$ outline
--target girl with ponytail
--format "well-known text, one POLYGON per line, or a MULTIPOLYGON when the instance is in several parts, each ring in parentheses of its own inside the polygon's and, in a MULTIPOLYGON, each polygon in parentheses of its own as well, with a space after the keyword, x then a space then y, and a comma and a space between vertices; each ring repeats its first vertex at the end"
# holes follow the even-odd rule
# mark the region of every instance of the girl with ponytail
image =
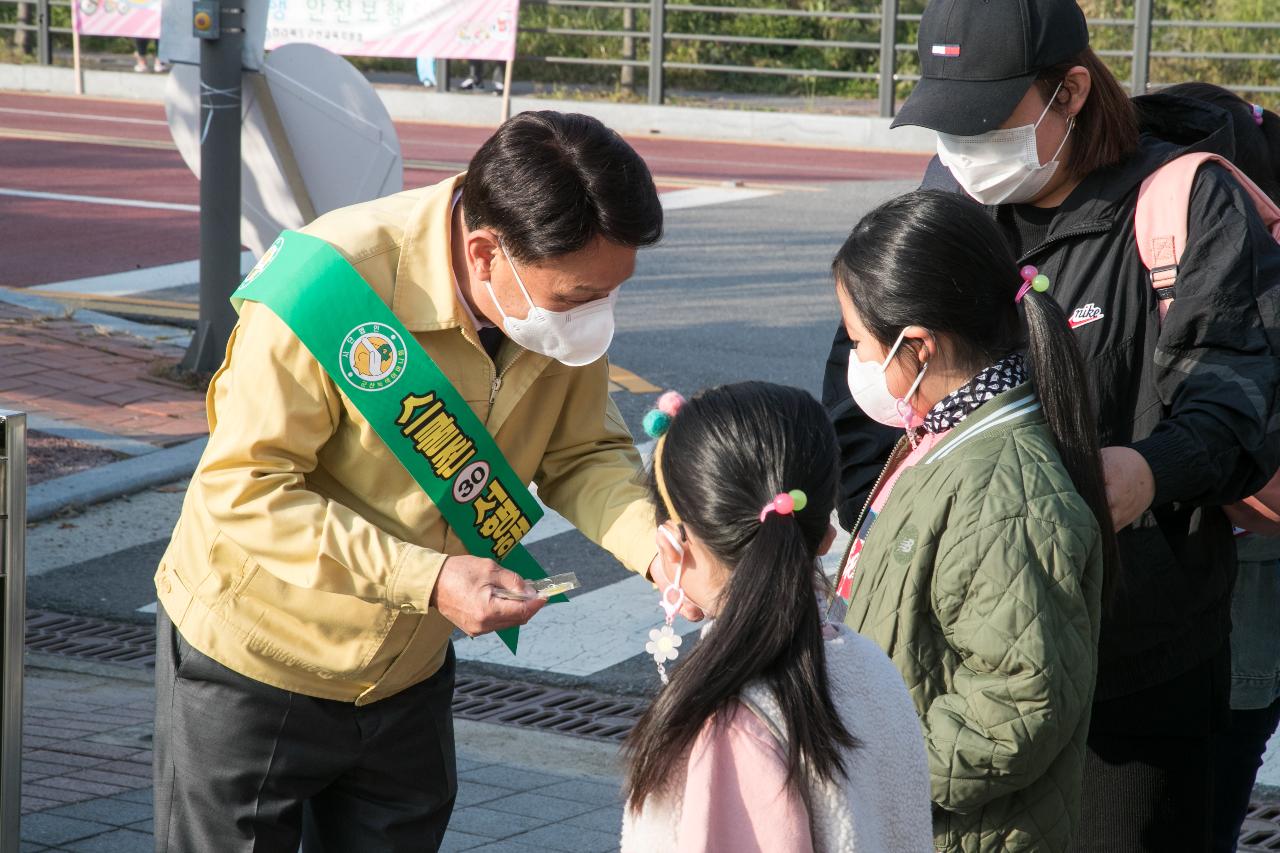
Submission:
POLYGON ((904 675, 924 730, 934 805, 934 845, 946 851, 1066 851, 1079 820, 1082 775, 1095 679, 1101 603, 1117 559, 1084 365, 1046 278, 1031 267, 1019 268, 998 228, 973 202, 949 193, 923 191, 896 198, 867 215, 855 228, 833 262, 843 320, 853 346, 849 362, 849 391, 868 417, 905 431, 859 520, 842 568, 833 610, 846 610, 845 623, 885 648, 904 675))
MULTIPOLYGON (((686 402, 669 393, 645 422, 651 433, 661 433, 650 479, 664 577, 674 579, 663 593, 664 609, 673 614, 687 598, 713 619, 628 738, 622 851, 868 851, 925 851, 930 849, 928 782, 919 726, 901 676, 879 648, 842 625, 826 625, 817 599, 826 582, 819 561, 835 537, 830 522, 836 495, 836 448, 833 430, 822 406, 803 390, 762 383, 746 383, 707 390, 686 402)), ((649 648, 666 682, 665 663, 679 654, 679 637, 654 630, 649 648)))

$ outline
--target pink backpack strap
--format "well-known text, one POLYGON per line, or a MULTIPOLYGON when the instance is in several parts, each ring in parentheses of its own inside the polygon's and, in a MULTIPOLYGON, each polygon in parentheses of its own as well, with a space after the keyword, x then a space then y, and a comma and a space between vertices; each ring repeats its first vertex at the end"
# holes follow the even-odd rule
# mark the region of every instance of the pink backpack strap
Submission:
POLYGON ((1172 304, 1180 260, 1186 248, 1190 200, 1196 174, 1205 163, 1212 162, 1228 170, 1246 191, 1271 234, 1280 241, 1280 208, 1250 179, 1233 164, 1219 155, 1201 152, 1181 156, 1167 163, 1149 176, 1141 185, 1135 215, 1135 235, 1140 257, 1149 272, 1152 285, 1157 292, 1161 321, 1172 304))

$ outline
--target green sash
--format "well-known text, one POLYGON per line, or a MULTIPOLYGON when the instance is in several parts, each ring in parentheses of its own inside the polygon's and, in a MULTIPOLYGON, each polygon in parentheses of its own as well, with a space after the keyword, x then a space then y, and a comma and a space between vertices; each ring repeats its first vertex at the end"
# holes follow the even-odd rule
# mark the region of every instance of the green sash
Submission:
MULTIPOLYGON (((259 301, 288 325, 423 490, 472 556, 492 559, 531 581, 547 575, 520 542, 543 514, 542 508, 516 475, 482 422, 410 332, 340 253, 322 239, 286 230, 264 255, 231 298, 237 312, 244 301, 259 301)), ((514 654, 517 646, 518 628, 497 632, 514 654)), ((563 595, 550 600, 568 601, 563 595)))

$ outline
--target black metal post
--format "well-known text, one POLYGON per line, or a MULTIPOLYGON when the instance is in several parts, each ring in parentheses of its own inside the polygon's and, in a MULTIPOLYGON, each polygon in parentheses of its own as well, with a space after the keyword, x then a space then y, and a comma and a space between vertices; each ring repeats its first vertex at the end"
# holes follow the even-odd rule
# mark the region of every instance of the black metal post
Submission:
POLYGON ((665 86, 663 65, 665 50, 665 0, 651 0, 650 10, 649 79, 649 104, 662 105, 665 98, 665 86))
POLYGON ((896 110, 896 42, 898 7, 898 0, 883 0, 881 26, 879 84, 880 117, 892 117, 896 110))
POLYGON ((26 443, 26 414, 0 410, 0 853, 18 853, 20 841, 21 755, 22 750, 23 662, 25 619, 26 443))
POLYGON ((37 0, 37 51, 39 64, 48 66, 52 64, 52 46, 50 34, 50 11, 49 0, 37 0))
POLYGON ((1148 86, 1152 27, 1152 0, 1134 0, 1134 33, 1131 90, 1131 95, 1135 96, 1145 94, 1148 86))
POLYGON ((229 300, 240 280, 241 237, 240 230, 241 189, 241 96, 242 10, 234 5, 238 0, 222 0, 220 11, 220 36, 201 39, 200 254, 200 313, 197 329, 182 365, 184 369, 208 374, 220 366, 236 316, 229 300))

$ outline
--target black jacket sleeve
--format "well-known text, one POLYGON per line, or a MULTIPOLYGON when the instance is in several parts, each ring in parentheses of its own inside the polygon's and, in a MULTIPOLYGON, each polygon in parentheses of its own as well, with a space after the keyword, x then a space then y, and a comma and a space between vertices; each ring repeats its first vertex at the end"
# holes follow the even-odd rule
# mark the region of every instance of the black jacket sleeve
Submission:
POLYGON ((868 418, 853 401, 848 387, 847 370, 851 345, 842 324, 837 331, 826 366, 823 385, 823 403, 834 423, 840 450, 840 483, 837 507, 841 526, 848 530, 854 523, 902 431, 885 426, 868 418))
POLYGON ((1280 420, 1277 416, 1277 391, 1280 381, 1280 245, 1270 236, 1246 194, 1226 171, 1212 166, 1201 169, 1191 195, 1187 244, 1178 273, 1174 301, 1162 325, 1153 360, 1156 388, 1167 414, 1150 436, 1131 445, 1144 456, 1154 474, 1156 506, 1177 502, 1193 505, 1228 504, 1255 493, 1280 466, 1280 420))
POLYGON ((938 156, 934 155, 928 163, 925 174, 919 189, 926 190, 934 189, 957 193, 963 193, 958 183, 948 168, 942 164, 938 156))

